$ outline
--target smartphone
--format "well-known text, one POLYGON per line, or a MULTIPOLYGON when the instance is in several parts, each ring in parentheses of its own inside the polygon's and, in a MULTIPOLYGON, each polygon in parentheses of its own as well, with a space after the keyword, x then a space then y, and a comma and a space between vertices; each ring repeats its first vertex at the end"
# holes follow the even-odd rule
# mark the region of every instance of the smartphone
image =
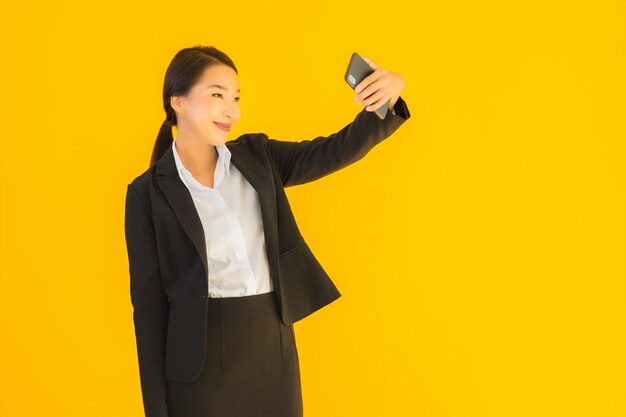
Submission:
MULTIPOLYGON (((358 53, 354 52, 351 57, 347 70, 344 77, 346 82, 354 89, 364 78, 374 72, 374 71, 369 65, 358 53)), ((385 104, 379 108, 375 110, 376 115, 382 120, 386 116, 390 103, 389 99, 385 104)))

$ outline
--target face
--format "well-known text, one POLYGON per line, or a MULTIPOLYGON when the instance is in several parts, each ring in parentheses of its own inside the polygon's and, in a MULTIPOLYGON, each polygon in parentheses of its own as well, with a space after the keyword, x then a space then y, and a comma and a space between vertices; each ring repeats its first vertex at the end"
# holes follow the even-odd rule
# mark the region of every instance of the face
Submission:
POLYGON ((207 142, 217 146, 226 142, 229 131, 238 122, 240 115, 238 75, 232 68, 226 65, 218 64, 207 68, 200 80, 191 90, 187 96, 172 98, 172 105, 177 115, 177 128, 179 132, 184 129, 190 130, 194 136, 198 136, 207 142))

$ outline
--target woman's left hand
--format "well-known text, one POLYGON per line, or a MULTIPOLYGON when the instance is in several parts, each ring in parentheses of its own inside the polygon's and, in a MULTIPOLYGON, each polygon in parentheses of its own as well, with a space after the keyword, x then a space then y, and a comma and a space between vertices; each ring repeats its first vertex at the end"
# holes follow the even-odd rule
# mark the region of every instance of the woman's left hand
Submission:
POLYGON ((403 78, 397 73, 385 69, 375 64, 369 58, 363 58, 374 71, 374 72, 363 79, 355 88, 356 95, 355 100, 358 104, 366 105, 366 110, 371 112, 379 108, 388 100, 390 100, 389 109, 392 110, 403 89, 406 84, 403 78))

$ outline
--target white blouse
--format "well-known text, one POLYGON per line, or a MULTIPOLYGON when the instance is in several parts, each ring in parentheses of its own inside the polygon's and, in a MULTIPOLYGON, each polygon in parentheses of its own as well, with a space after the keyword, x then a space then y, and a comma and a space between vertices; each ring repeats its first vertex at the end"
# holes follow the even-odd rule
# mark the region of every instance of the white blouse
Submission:
POLYGON ((181 180, 189 189, 203 226, 206 243, 208 267, 208 281, 209 297, 235 297, 259 294, 273 291, 265 247, 265 240, 258 194, 236 167, 230 162, 231 154, 226 145, 216 146, 218 158, 214 176, 214 188, 207 187, 196 180, 183 164, 178 154, 174 140, 172 147, 175 160, 181 180))

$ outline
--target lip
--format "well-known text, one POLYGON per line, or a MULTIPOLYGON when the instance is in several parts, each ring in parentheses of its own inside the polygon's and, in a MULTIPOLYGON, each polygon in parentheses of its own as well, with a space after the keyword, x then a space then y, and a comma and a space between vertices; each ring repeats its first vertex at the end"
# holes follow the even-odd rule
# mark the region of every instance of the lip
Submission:
POLYGON ((232 125, 230 124, 226 124, 215 122, 213 122, 217 127, 227 132, 231 130, 232 125))

